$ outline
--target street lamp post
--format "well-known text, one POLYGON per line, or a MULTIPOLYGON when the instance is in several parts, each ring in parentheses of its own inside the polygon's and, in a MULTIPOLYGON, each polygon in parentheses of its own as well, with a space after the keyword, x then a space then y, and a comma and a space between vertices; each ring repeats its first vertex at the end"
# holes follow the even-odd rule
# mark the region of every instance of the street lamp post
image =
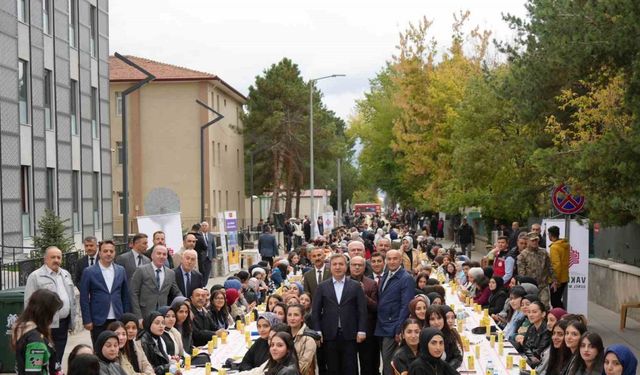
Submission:
POLYGON ((311 239, 313 240, 315 237, 315 230, 316 222, 314 206, 315 202, 314 201, 314 139, 313 116, 313 91, 314 83, 320 80, 331 78, 340 77, 344 77, 346 74, 335 74, 312 79, 309 81, 310 93, 310 201, 311 209, 310 207, 311 233, 311 239))

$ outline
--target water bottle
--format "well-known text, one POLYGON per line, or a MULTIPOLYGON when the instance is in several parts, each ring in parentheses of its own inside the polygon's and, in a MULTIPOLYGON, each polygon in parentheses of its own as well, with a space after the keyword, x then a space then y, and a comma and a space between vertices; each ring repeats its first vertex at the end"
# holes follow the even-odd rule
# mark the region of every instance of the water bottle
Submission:
POLYGON ((494 370, 493 364, 492 360, 488 360, 486 368, 486 373, 489 374, 493 374, 494 370))

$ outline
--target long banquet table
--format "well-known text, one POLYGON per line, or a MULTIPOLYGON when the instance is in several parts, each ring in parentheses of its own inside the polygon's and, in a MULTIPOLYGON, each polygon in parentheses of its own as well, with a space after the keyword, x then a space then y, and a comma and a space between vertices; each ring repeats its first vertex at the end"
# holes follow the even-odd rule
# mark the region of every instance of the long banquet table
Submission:
MULTIPOLYGON (((494 368, 499 375, 518 375, 520 371, 519 365, 521 357, 509 342, 505 338, 503 354, 499 355, 497 339, 492 347, 485 334, 474 334, 471 330, 476 327, 480 326, 480 322, 483 316, 483 312, 475 312, 472 306, 465 306, 452 291, 452 289, 448 284, 444 284, 447 304, 456 312, 463 310, 466 316, 464 320, 463 329, 460 336, 469 340, 469 350, 463 353, 464 360, 458 371, 463 375, 479 374, 486 375, 487 365, 491 360, 494 368), (513 361, 512 369, 507 369, 507 358, 511 354, 513 361), (469 356, 473 356, 474 370, 469 369, 469 356), (477 345, 480 349, 480 357, 475 357, 477 345)), ((220 368, 228 358, 240 361, 248 349, 245 334, 230 328, 227 339, 227 343, 223 345, 219 339, 217 345, 210 356, 213 370, 220 368)), ((184 375, 205 375, 205 369, 192 367, 189 371, 181 370, 184 375)), ((245 331, 250 331, 253 339, 257 338, 256 322, 244 326, 245 331)), ((207 347, 202 347, 200 352, 207 351, 207 347)), ((529 366, 524 366, 527 371, 531 370, 529 366)), ((496 325, 491 319, 491 325, 496 325)), ((217 372, 212 370, 213 375, 217 372)))

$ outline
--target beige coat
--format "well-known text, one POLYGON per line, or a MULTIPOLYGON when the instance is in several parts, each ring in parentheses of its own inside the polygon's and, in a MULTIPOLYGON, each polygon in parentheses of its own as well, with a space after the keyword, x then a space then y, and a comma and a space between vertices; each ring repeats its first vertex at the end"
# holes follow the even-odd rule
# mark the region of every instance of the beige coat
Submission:
POLYGON ((298 357, 300 372, 303 375, 314 375, 316 367, 316 351, 317 347, 314 339, 308 336, 303 335, 306 326, 304 323, 294 338, 294 344, 298 357))
POLYGON ((148 360, 142 348, 140 340, 134 340, 134 348, 138 361, 138 366, 141 372, 135 373, 133 366, 129 360, 125 355, 121 353, 118 358, 118 362, 127 375, 137 375, 141 374, 148 375, 155 375, 155 372, 152 366, 148 360))

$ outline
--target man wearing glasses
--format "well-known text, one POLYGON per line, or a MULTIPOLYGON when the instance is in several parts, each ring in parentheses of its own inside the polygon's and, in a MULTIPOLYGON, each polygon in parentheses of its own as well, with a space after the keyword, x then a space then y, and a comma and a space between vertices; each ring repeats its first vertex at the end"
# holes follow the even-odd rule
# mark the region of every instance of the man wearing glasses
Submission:
POLYGON ((535 232, 529 232, 527 235, 527 248, 520 253, 517 258, 517 264, 518 274, 522 276, 526 276, 534 278, 537 282, 539 290, 539 298, 548 308, 550 305, 550 290, 555 291, 559 285, 556 276, 554 272, 549 254, 543 249, 539 247, 539 235, 535 232))

